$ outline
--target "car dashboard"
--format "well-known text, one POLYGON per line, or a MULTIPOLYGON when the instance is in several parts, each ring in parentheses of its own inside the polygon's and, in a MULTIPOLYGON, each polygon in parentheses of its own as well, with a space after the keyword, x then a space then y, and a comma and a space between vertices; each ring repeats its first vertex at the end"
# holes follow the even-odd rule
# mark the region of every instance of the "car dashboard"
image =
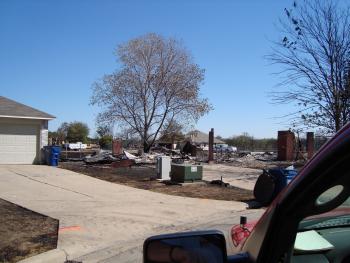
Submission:
POLYGON ((315 223, 311 222, 306 223, 303 227, 302 231, 314 230, 324 239, 330 243, 333 247, 329 249, 322 249, 318 251, 310 251, 302 253, 298 251, 294 251, 294 254, 291 259, 291 263, 307 262, 314 263, 312 262, 328 263, 343 263, 350 262, 350 217, 348 216, 334 218, 315 223))

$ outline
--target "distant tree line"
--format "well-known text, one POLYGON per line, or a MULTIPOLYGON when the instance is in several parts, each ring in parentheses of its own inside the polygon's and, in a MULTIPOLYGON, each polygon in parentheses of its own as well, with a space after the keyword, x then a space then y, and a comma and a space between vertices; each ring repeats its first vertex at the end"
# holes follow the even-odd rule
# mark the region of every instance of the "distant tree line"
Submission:
POLYGON ((273 138, 269 138, 257 139, 245 132, 240 135, 227 138, 224 138, 220 137, 221 140, 225 141, 228 145, 235 146, 240 151, 276 151, 277 147, 277 139, 273 138))
MULTIPOLYGON (((228 144, 228 145, 237 147, 238 151, 277 151, 277 138, 269 138, 257 139, 245 132, 240 135, 227 138, 223 138, 220 136, 216 137, 218 138, 228 144)), ((314 149, 319 150, 322 146, 322 145, 328 141, 330 137, 322 135, 318 135, 316 134, 314 138, 314 149)), ((306 140, 305 133, 301 134, 295 133, 296 143, 296 147, 299 143, 301 146, 303 151, 306 150, 306 140)))
POLYGON ((53 143, 58 144, 62 143, 63 141, 66 142, 79 142, 86 143, 88 142, 89 128, 87 124, 81 122, 75 121, 74 122, 67 123, 69 122, 64 122, 60 125, 56 131, 50 131, 49 133, 49 137, 52 138, 53 143))
POLYGON ((89 137, 90 130, 87 124, 77 121, 72 122, 64 122, 58 127, 56 131, 49 131, 49 137, 52 141, 53 144, 58 145, 69 142, 70 143, 74 143, 78 142, 99 144, 103 148, 111 148, 113 137, 112 131, 111 127, 107 126, 98 126, 96 130, 96 134, 93 138, 89 137))
POLYGON ((102 126, 98 126, 96 131, 97 135, 98 144, 99 144, 101 148, 111 148, 112 143, 113 139, 113 134, 111 126, 103 125, 102 126))

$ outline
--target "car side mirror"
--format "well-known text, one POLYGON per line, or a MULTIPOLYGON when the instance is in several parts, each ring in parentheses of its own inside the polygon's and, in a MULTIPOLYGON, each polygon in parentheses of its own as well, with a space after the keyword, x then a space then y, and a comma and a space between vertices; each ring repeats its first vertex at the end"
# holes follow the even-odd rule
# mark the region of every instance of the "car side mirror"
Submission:
POLYGON ((226 243, 224 235, 219 231, 197 231, 195 232, 179 233, 149 237, 144 243, 143 249, 144 263, 220 263, 227 263, 227 258, 226 243))

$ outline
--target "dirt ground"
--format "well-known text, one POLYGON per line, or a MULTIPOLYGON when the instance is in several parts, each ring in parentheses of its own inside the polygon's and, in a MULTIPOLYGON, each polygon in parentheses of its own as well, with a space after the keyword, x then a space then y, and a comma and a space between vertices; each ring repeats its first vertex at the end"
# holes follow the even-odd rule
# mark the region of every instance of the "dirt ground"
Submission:
POLYGON ((130 168, 114 168, 108 165, 86 165, 81 162, 61 162, 59 166, 62 168, 88 175, 100 179, 137 188, 167 194, 188 197, 212 199, 218 200, 239 201, 247 202, 252 200, 254 198, 252 191, 231 186, 227 187, 211 184, 207 182, 191 183, 179 185, 167 185, 157 180, 151 178, 155 176, 156 172, 154 167, 146 166, 133 166, 130 168))
POLYGON ((1 199, 0 200, 0 262, 16 262, 25 258, 56 248, 58 236, 58 220, 39 214, 1 199))

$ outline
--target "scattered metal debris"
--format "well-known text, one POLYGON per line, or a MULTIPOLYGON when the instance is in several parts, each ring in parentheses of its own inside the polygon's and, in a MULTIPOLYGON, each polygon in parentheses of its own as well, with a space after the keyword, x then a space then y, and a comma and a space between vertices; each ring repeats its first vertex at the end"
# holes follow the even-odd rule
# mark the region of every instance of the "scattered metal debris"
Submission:
POLYGON ((210 183, 210 184, 219 185, 223 187, 227 187, 231 185, 229 183, 225 183, 221 180, 212 180, 210 183))
POLYGON ((270 152, 238 152, 236 153, 230 153, 216 154, 215 157, 215 162, 218 163, 230 163, 236 166, 249 167, 262 167, 267 163, 277 161, 277 157, 276 153, 270 152))
POLYGON ((125 156, 129 159, 136 160, 137 158, 139 158, 134 155, 124 150, 124 152, 125 156))
POLYGON ((213 180, 209 183, 212 184, 219 185, 223 187, 229 187, 230 185, 229 183, 225 183, 223 180, 223 177, 221 176, 220 180, 213 180))
POLYGON ((98 154, 90 156, 86 156, 83 160, 86 164, 109 164, 120 159, 114 157, 110 151, 103 151, 101 150, 98 154))

